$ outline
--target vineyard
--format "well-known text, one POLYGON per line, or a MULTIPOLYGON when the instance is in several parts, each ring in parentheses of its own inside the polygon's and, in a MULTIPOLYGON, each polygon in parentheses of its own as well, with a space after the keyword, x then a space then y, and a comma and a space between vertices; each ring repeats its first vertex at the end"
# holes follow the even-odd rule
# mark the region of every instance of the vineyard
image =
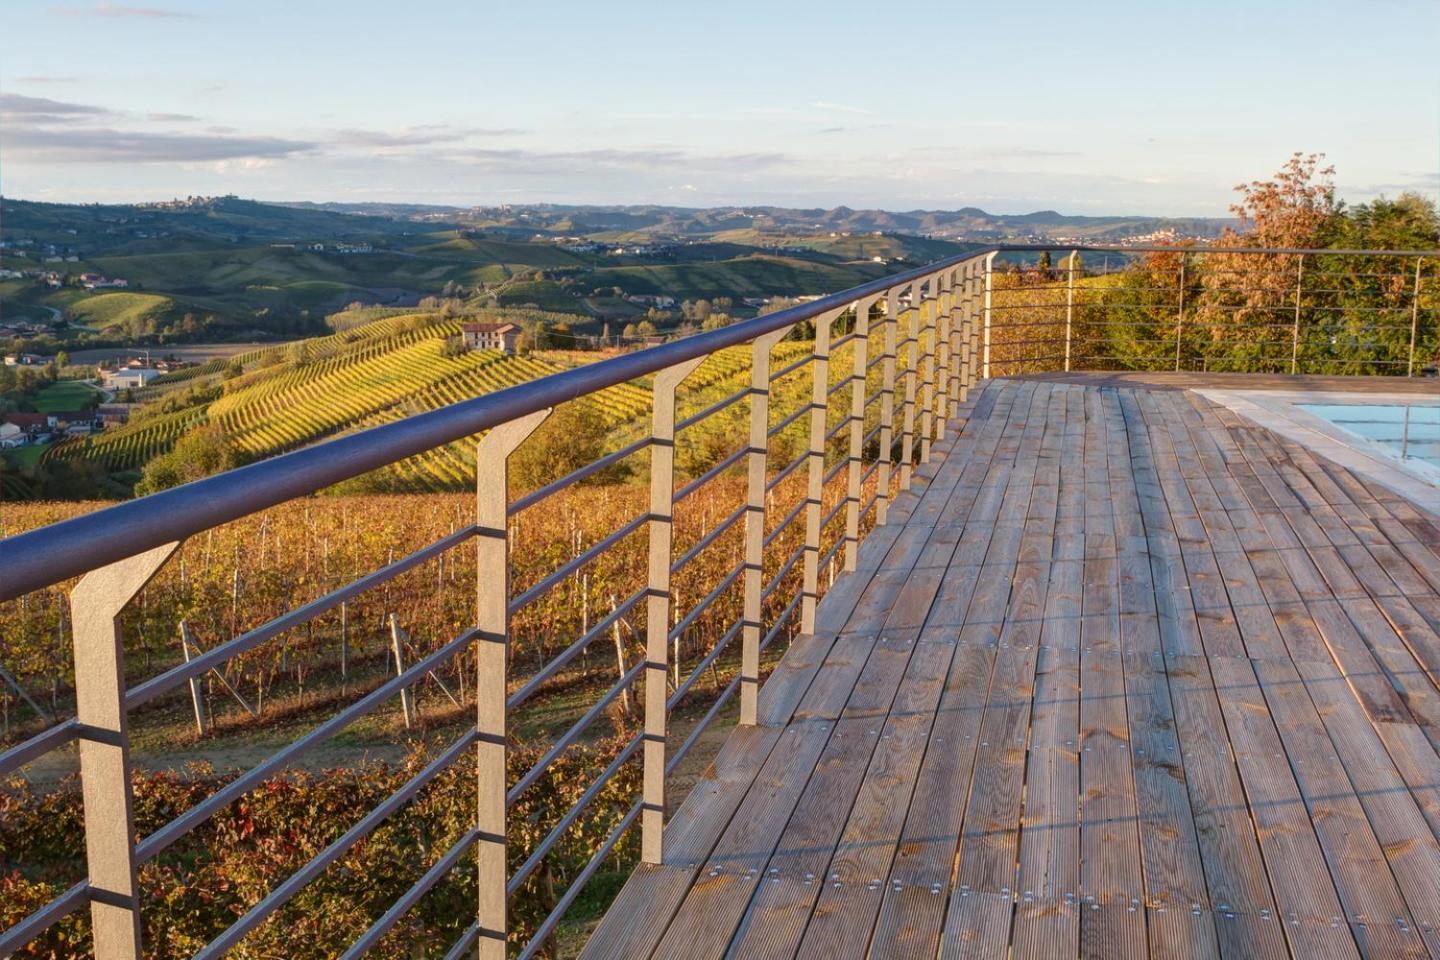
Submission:
MULTIPOLYGON (((111 472, 135 470, 172 447, 186 432, 207 425, 217 426, 246 459, 266 458, 355 428, 450 404, 548 375, 564 367, 541 356, 509 356, 493 351, 453 352, 446 343, 460 334, 459 322, 428 315, 406 315, 382 319, 326 337, 250 352, 230 361, 217 361, 169 374, 144 393, 172 407, 180 389, 189 387, 200 400, 191 406, 148 415, 144 407, 129 425, 92 437, 65 442, 47 451, 46 457, 94 463, 111 472), (219 379, 238 363, 244 372, 228 380, 219 379), (217 399, 204 387, 219 387, 217 399)), ((384 488, 417 491, 457 489, 473 482, 473 469, 460 466, 452 454, 438 452, 390 467, 384 488)), ((648 410, 648 391, 644 384, 622 384, 586 400, 610 427, 626 423, 648 410)))

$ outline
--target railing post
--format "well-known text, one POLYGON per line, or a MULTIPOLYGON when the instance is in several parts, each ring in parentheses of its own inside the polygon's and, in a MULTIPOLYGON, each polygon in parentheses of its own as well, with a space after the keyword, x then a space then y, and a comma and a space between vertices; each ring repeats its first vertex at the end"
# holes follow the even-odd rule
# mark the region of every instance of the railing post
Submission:
POLYGON ((1423 259, 1417 256, 1412 301, 1412 316, 1407 367, 1407 377, 1413 377, 1418 328, 1420 295, 1421 291, 1421 272, 1423 259))
POLYGON ((983 297, 983 349, 982 378, 989 379, 991 375, 992 305, 993 307, 993 264, 996 252, 988 253, 985 259, 983 297))
POLYGON ((975 261, 968 261, 961 267, 961 373, 959 385, 959 400, 962 404, 968 401, 970 389, 974 381, 975 340, 976 332, 974 318, 975 282, 975 261))
POLYGON ((938 289, 938 276, 932 276, 928 278, 929 296, 919 300, 919 329, 923 352, 921 357, 920 450, 920 464, 927 464, 930 460, 931 448, 935 425, 934 409, 935 405, 935 374, 937 347, 936 324, 939 306, 938 289))
POLYGON ((949 283, 951 292, 950 307, 951 311, 949 356, 950 360, 950 370, 948 416, 952 418, 958 416, 958 406, 962 402, 964 343, 964 327, 963 306, 964 288, 963 284, 964 268, 958 265, 951 271, 949 283))
POLYGON ((902 493, 910 489, 914 448, 916 385, 919 362, 919 316, 918 305, 921 297, 920 280, 910 283, 910 309, 906 312, 911 316, 907 326, 905 375, 899 489, 902 493))
POLYGON ((818 600, 818 582, 825 465, 825 438, 828 416, 829 361, 831 330, 834 320, 842 311, 836 310, 815 318, 814 358, 812 362, 812 399, 810 423, 806 521, 806 537, 804 546, 801 612, 801 633, 813 634, 815 627, 815 613, 818 600))
POLYGON ((548 408, 490 429, 476 446, 476 497, 477 553, 476 578, 477 646, 476 651, 477 817, 478 945, 479 960, 504 960, 507 948, 507 821, 506 808, 508 735, 506 710, 510 621, 510 572, 508 530, 508 457, 550 415, 548 408))
POLYGON ((1064 372, 1071 371, 1073 332, 1073 317, 1076 269, 1078 265, 1079 257, 1079 250, 1072 250, 1068 258, 1067 271, 1067 291, 1064 350, 1064 372))
POLYGON ((878 296, 870 296, 857 302, 854 332, 855 344, 851 396, 849 457, 847 479, 846 538, 844 569, 850 571, 856 570, 858 555, 863 453, 868 363, 869 313, 878 296))
POLYGON ((1294 314, 1292 340, 1292 354, 1290 368, 1290 374, 1295 375, 1298 371, 1298 355, 1300 336, 1301 302, 1305 255, 1300 253, 1297 263, 1297 275, 1294 304, 1294 314))
POLYGON ((647 595, 647 638, 646 647, 641 860, 655 865, 663 862, 663 831, 665 811, 665 767, 666 763, 668 642, 672 601, 671 580, 674 486, 675 393, 679 383, 704 361, 703 357, 677 363, 654 376, 650 476, 649 557, 647 595))
POLYGON ((1179 373, 1182 363, 1183 322, 1186 304, 1187 272, 1187 255, 1181 251, 1180 258, 1178 303, 1176 319, 1174 371, 1179 373))
POLYGON ((773 346, 793 330, 792 326, 757 337, 752 344, 752 372, 749 402, 750 426, 747 462, 748 474, 745 546, 744 601, 742 635, 742 660, 740 676, 740 724, 752 725, 757 722, 760 642, 762 629, 762 594, 769 436, 770 355, 773 346))
POLYGON ((983 302, 985 281, 982 264, 975 262, 972 266, 972 295, 969 309, 971 333, 969 386, 973 389, 983 376, 983 347, 982 343, 983 333, 983 302))
POLYGON ((124 703, 125 687, 122 639, 117 617, 126 605, 136 596, 180 545, 176 541, 95 570, 82 577, 70 594, 76 686, 76 719, 80 725, 79 754, 92 925, 93 953, 96 960, 140 960, 142 955, 140 907, 133 840, 134 826, 128 718, 124 703))
POLYGON ((935 403, 936 411, 935 442, 942 442, 945 438, 949 411, 951 368, 951 341, 953 296, 951 284, 952 274, 947 271, 937 275, 935 282, 938 288, 935 318, 936 368, 935 385, 935 403))
POLYGON ((892 288, 885 293, 884 350, 882 365, 882 384, 879 447, 880 465, 877 472, 877 504, 876 523, 883 525, 888 519, 894 440, 894 403, 898 329, 898 288, 892 288))

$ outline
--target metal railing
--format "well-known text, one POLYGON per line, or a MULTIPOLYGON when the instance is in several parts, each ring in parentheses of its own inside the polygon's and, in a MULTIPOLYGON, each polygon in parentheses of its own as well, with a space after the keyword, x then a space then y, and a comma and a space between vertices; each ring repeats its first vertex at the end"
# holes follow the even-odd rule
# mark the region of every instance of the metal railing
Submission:
MULTIPOLYGON (((76 714, 0 754, 0 777, 77 740, 85 816, 86 878, 0 936, 0 955, 29 943, 61 918, 89 905, 95 956, 107 960, 141 956, 139 869, 230 804, 461 653, 475 655, 475 723, 396 791, 220 933, 197 956, 218 957, 264 923, 310 882, 461 759, 473 754, 479 775, 474 824, 352 945, 348 957, 375 946, 448 873, 473 858, 478 892, 473 921, 447 955, 506 956, 509 903, 622 768, 639 758, 641 789, 553 908, 517 948, 525 958, 541 950, 583 887, 638 822, 641 861, 664 860, 668 778, 738 692, 738 722, 755 724, 763 654, 779 637, 814 632, 823 571, 835 564, 854 570, 864 527, 886 521, 888 508, 941 441, 976 383, 987 376, 1098 364, 1107 350, 1094 328, 1129 306, 1103 300, 1124 286, 1085 271, 1071 247, 1062 272, 1033 276, 999 266, 1053 247, 987 247, 753 320, 575 369, 365 431, 0 541, 0 602, 80 576, 69 595, 75 654, 76 714), (134 842, 128 716, 239 656, 457 548, 473 544, 476 551, 475 623, 152 833, 134 842), (127 689, 118 616, 189 536, 482 431, 477 448, 474 522, 127 689), (648 455, 649 508, 518 593, 512 593, 510 524, 516 516, 626 458, 648 455), (643 437, 516 500, 509 500, 509 457, 562 404, 641 377, 653 377, 651 420, 643 437), (648 538, 645 582, 527 677, 510 676, 513 617, 623 540, 643 532, 648 538), (507 769, 511 717, 602 637, 631 615, 644 618, 645 657, 624 671, 513 783, 507 769), (607 709, 641 682, 644 722, 569 809, 510 871, 508 811, 607 709), (743 402, 748 409, 748 437, 685 484, 676 480, 676 436, 743 402), (727 472, 744 470, 744 501, 677 556, 673 527, 676 506, 727 472), (687 416, 677 417, 677 392, 706 357, 736 346, 749 350, 749 385, 687 416), (736 590, 742 609, 685 678, 667 684, 673 642, 736 590), (743 556, 681 614, 671 579, 732 531, 743 538, 743 556), (738 668, 681 744, 671 750, 670 718, 701 676, 739 641, 738 668), (803 357, 772 371, 771 351, 802 324, 814 326, 813 341, 803 357), (785 414, 770 410, 777 384, 809 373, 808 402, 785 414), (779 465, 771 442, 789 429, 806 431, 803 452, 779 465), (771 501, 801 485, 804 489, 789 507, 771 501)), ((1200 322, 1189 259, 1253 253, 1213 250, 1185 252, 1175 269, 1174 339, 1157 338, 1157 352, 1178 369, 1198 355, 1186 350, 1186 324, 1200 322)), ((1433 343, 1434 301, 1421 301, 1423 256, 1400 252, 1416 261, 1408 357, 1386 360, 1418 373, 1417 346, 1433 343)), ((1146 289, 1162 301, 1146 307, 1169 312, 1168 288, 1161 282, 1146 289)), ((1263 256, 1327 257, 1328 251, 1262 251, 1263 256)), ((1290 369, 1301 369, 1300 337, 1292 331, 1290 369)), ((1131 257, 1144 251, 1125 248, 1107 253, 1131 257)), ((1301 286, 1296 301, 1320 291, 1301 286)))
POLYGON ((995 358, 998 373, 1040 372, 1058 368, 1288 373, 1415 375, 1440 358, 1440 255, 1433 251, 1265 249, 1175 246, 1126 248, 1086 247, 1024 249, 1063 255, 1048 268, 1030 261, 997 271, 992 325, 1011 334, 995 358), (1105 256, 1099 271, 1093 255, 1105 256))

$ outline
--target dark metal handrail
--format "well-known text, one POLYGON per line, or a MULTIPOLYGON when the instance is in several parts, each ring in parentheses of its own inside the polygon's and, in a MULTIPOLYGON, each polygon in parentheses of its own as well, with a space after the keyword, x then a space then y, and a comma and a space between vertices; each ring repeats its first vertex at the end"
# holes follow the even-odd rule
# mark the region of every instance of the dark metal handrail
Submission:
POLYGON ((305 496, 386 465, 481 432, 501 424, 755 339, 760 336, 825 314, 977 257, 969 252, 771 314, 563 372, 359 432, 0 540, 0 603, 7 600, 301 496, 305 496))

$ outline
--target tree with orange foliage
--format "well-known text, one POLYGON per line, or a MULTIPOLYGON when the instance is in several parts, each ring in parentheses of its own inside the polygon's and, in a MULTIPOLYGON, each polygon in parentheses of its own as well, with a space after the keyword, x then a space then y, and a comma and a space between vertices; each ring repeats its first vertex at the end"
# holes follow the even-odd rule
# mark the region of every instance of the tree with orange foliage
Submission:
MULTIPOLYGON (((1199 333, 1220 349, 1206 352, 1218 354, 1246 369, 1269 367, 1288 371, 1292 355, 1297 289, 1303 302, 1306 265, 1299 254, 1248 255, 1217 253, 1206 255, 1201 273, 1201 287, 1195 315, 1199 333)), ((1225 229, 1218 246, 1291 250, 1327 247, 1342 218, 1342 205, 1335 199, 1334 166, 1323 165, 1324 155, 1295 152, 1274 177, 1237 186, 1242 199, 1231 207, 1239 221, 1238 229, 1225 229)))

